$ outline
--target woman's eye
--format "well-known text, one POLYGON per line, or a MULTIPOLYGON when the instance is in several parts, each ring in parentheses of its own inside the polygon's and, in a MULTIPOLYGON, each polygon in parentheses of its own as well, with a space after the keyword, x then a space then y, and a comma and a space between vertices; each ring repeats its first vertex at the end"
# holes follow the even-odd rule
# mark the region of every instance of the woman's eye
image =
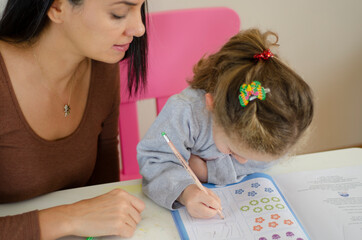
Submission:
POLYGON ((112 14, 112 18, 117 19, 121 19, 125 17, 126 16, 120 16, 112 13, 111 16, 112 14))

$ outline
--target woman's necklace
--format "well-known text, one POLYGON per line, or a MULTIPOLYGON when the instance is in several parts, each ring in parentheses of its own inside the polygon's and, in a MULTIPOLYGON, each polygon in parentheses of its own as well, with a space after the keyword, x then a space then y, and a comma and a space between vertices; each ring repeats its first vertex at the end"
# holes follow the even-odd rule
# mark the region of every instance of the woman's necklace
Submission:
MULTIPOLYGON (((68 100, 66 104, 64 104, 62 98, 52 89, 44 83, 43 79, 41 80, 41 84, 50 92, 55 93, 56 96, 58 100, 61 105, 65 105, 63 107, 64 117, 66 118, 69 114, 70 116, 70 111, 71 109, 70 104, 72 92, 75 80, 74 81, 77 70, 72 75, 70 79, 71 87, 70 85, 69 94, 68 100)), ((44 73, 43 69, 40 64, 36 54, 33 52, 34 57, 38 65, 43 78, 44 78, 44 73)))

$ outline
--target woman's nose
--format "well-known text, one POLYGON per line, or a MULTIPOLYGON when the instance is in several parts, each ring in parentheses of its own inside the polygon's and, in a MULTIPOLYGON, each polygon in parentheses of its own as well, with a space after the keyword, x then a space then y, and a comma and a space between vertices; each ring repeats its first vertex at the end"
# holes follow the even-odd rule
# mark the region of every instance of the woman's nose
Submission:
POLYGON ((130 19, 130 23, 126 31, 126 35, 131 36, 140 37, 144 35, 145 31, 145 27, 142 20, 141 12, 139 9, 135 15, 130 19))

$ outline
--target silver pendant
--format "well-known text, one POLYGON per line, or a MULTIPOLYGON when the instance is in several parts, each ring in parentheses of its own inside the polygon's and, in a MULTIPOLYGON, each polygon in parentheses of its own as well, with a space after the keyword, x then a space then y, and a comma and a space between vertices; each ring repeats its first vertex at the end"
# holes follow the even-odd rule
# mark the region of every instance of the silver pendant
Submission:
POLYGON ((70 116, 70 109, 71 111, 70 105, 66 104, 65 106, 64 104, 64 115, 66 118, 69 114, 70 116))

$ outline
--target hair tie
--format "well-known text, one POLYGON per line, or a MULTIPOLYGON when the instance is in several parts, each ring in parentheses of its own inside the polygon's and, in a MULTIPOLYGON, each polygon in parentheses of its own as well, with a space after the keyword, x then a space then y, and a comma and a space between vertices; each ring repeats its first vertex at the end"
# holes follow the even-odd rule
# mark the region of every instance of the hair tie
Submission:
POLYGON ((244 107, 251 101, 258 98, 258 99, 263 100, 266 98, 266 93, 269 93, 271 89, 262 87, 260 82, 256 81, 254 81, 250 84, 242 84, 240 88, 239 100, 242 107, 244 107))
POLYGON ((264 50, 261 54, 256 54, 255 53, 254 58, 259 60, 262 59, 267 60, 271 57, 275 56, 274 55, 270 50, 271 49, 266 49, 268 50, 264 50))

